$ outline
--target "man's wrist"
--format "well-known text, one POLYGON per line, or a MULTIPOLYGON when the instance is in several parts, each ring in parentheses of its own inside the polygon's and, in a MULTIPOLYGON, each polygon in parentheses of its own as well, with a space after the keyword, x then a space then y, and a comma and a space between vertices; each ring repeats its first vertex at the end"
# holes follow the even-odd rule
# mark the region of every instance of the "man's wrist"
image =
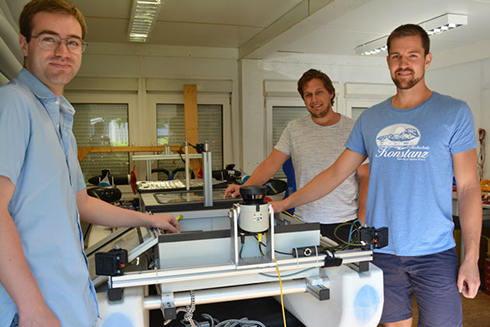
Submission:
POLYGON ((464 256, 463 263, 476 264, 477 266, 479 259, 479 253, 478 253, 475 251, 464 251, 464 256))

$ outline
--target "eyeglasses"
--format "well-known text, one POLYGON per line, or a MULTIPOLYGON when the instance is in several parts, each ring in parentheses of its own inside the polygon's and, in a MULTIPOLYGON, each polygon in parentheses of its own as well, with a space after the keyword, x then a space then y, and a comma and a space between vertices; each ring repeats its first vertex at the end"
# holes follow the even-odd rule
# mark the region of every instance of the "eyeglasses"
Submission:
POLYGON ((62 41, 66 42, 66 45, 70 51, 74 54, 82 54, 86 49, 87 43, 83 40, 79 38, 75 37, 71 37, 69 38, 63 39, 57 34, 42 33, 36 36, 28 36, 32 38, 37 38, 39 43, 40 48, 46 50, 55 50, 60 46, 62 41))

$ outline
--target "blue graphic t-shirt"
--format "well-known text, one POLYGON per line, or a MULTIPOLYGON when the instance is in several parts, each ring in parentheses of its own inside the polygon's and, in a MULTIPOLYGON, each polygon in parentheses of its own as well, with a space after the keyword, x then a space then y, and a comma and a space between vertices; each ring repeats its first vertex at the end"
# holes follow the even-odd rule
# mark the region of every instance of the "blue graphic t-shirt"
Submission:
POLYGON ((397 109, 391 105, 391 98, 367 110, 359 117, 345 146, 358 153, 368 156, 370 161, 370 179, 366 211, 366 224, 377 228, 385 226, 389 228, 389 246, 376 251, 401 256, 416 256, 437 253, 454 247, 452 212, 452 192, 453 170, 452 154, 463 152, 476 147, 474 123, 471 111, 465 102, 434 92, 432 96, 422 104, 410 109, 397 109))

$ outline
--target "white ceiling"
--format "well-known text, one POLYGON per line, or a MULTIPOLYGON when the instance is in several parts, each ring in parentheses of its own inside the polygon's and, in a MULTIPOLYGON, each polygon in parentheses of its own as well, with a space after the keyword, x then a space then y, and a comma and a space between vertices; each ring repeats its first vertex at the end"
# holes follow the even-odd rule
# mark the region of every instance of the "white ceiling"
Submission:
MULTIPOLYGON (((231 48, 239 49, 240 57, 263 58, 278 52, 295 52, 321 54, 354 55, 356 46, 389 34, 396 27, 405 23, 419 23, 445 13, 468 14, 468 25, 431 38, 432 42, 432 52, 444 51, 478 42, 490 40, 490 0, 165 0, 147 44, 231 48)), ((89 29, 86 42, 95 42, 122 43, 127 42, 127 34, 132 0, 71 0, 84 13, 89 29)))

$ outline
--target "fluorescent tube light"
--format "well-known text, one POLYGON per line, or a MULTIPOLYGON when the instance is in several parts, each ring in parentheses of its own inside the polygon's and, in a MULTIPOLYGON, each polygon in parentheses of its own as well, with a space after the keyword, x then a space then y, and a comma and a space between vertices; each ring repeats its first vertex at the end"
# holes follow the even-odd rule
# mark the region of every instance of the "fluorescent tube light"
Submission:
POLYGON ((132 6, 131 17, 130 21, 129 26, 128 38, 130 42, 146 42, 147 39, 153 27, 161 7, 161 0, 133 0, 132 6))
POLYGON ((460 27, 468 24, 468 18, 466 15, 454 14, 446 14, 418 24, 425 29, 430 36, 442 33, 458 27, 460 27))
MULTIPOLYGON (((457 14, 444 14, 423 22, 419 24, 427 32, 429 36, 437 35, 451 30, 458 27, 464 26, 468 24, 468 19, 467 15, 457 14)), ((364 43, 356 47, 356 54, 365 55, 374 55, 387 50, 386 43, 388 36, 383 36, 383 37, 364 43)))

